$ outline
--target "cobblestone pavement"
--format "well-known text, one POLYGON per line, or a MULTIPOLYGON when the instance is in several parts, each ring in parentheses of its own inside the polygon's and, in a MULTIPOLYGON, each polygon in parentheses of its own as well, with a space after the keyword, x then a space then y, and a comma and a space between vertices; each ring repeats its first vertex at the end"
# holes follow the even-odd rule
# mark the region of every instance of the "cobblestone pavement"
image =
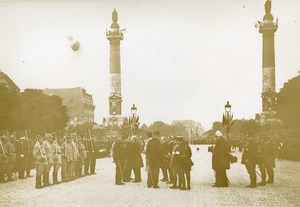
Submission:
POLYGON ((241 154, 233 152, 239 159, 239 163, 233 164, 228 172, 228 176, 230 181, 230 187, 226 188, 215 188, 211 187, 214 181, 214 174, 211 168, 211 154, 207 152, 207 146, 200 146, 200 151, 196 152, 196 146, 192 146, 193 157, 194 165, 191 173, 192 179, 192 190, 188 191, 183 191, 171 189, 166 183, 159 183, 160 189, 146 188, 146 173, 144 168, 142 168, 142 177, 143 181, 140 183, 128 183, 124 186, 118 186, 114 185, 114 172, 115 168, 111 158, 101 159, 97 160, 96 175, 88 176, 70 182, 41 189, 34 189, 35 178, 31 178, 0 184, 0 206, 6 207, 13 206, 61 206, 65 207, 70 206, 132 206, 198 206, 228 206, 232 207, 237 206, 257 206, 261 207, 266 206, 278 207, 293 206, 300 206, 300 162, 278 160, 276 163, 275 176, 275 183, 253 189, 244 188, 249 182, 249 178, 244 166, 240 164, 241 154))

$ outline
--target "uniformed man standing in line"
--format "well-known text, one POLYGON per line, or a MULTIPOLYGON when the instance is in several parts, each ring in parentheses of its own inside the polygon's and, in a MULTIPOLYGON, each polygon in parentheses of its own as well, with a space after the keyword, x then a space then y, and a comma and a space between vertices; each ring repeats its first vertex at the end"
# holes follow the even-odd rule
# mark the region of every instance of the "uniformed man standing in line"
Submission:
POLYGON ((58 171, 61 165, 61 149, 59 145, 57 140, 55 139, 52 144, 51 147, 52 152, 53 156, 53 184, 59 184, 60 182, 58 180, 58 171))
POLYGON ((44 139, 44 137, 40 136, 38 136, 36 144, 34 145, 33 152, 33 156, 35 160, 36 168, 36 188, 43 188, 42 181, 41 182, 42 177, 46 170, 47 162, 47 157, 46 150, 43 145, 44 139))
POLYGON ((230 151, 231 153, 230 145, 226 139, 222 134, 220 131, 216 131, 215 135, 217 139, 215 146, 213 149, 212 162, 212 168, 214 168, 216 181, 213 187, 228 187, 228 179, 226 174, 226 170, 231 168, 230 167, 230 151))
POLYGON ((8 162, 9 160, 8 167, 8 171, 7 175, 8 177, 8 181, 15 181, 16 178, 12 178, 12 175, 13 173, 16 174, 16 156, 15 141, 15 137, 14 135, 10 135, 10 137, 6 145, 7 145, 8 153, 8 162))
POLYGON ((81 177, 83 176, 82 171, 82 167, 84 163, 86 157, 86 153, 85 148, 82 142, 82 140, 83 139, 79 138, 75 141, 79 142, 77 143, 78 153, 79 155, 77 161, 75 169, 75 177, 81 177))
POLYGON ((87 151, 87 160, 86 158, 84 169, 85 167, 85 175, 91 175, 96 174, 95 171, 96 160, 95 153, 95 147, 94 142, 92 138, 86 138, 85 146, 87 151))
POLYGON ((8 165, 8 151, 6 146, 7 141, 7 137, 5 136, 1 136, 0 139, 0 183, 3 183, 8 181, 4 179, 4 176, 7 171, 8 165))
POLYGON ((146 154, 146 159, 148 166, 148 170, 147 187, 149 188, 153 187, 154 188, 159 188, 158 184, 159 174, 159 166, 161 161, 160 146, 159 136, 159 132, 155 131, 153 134, 153 138, 148 141, 145 154, 146 154))
POLYGON ((255 138, 250 138, 247 145, 244 149, 243 156, 242 154, 242 159, 241 163, 244 164, 250 177, 250 184, 245 187, 250 188, 254 188, 257 186, 256 167, 256 166, 258 162, 258 144, 255 138))
POLYGON ((25 137, 22 137, 17 140, 15 145, 16 149, 17 161, 18 175, 18 179, 25 179, 25 170, 28 157, 28 146, 25 141, 25 137))
POLYGON ((74 157, 73 153, 73 149, 71 141, 72 141, 72 138, 70 136, 66 136, 66 141, 62 144, 61 148, 62 160, 62 182, 67 182, 71 180, 72 166, 74 157))
POLYGON ((53 141, 53 136, 51 135, 47 135, 45 141, 43 143, 43 147, 44 147, 46 151, 47 163, 46 167, 45 172, 43 175, 43 180, 45 188, 46 187, 52 185, 49 180, 50 171, 53 164, 53 157, 52 152, 51 145, 53 141))
POLYGON ((112 138, 114 142, 113 142, 111 150, 111 155, 113 158, 113 162, 114 162, 116 166, 115 179, 115 184, 118 185, 124 185, 126 184, 122 182, 124 174, 123 171, 124 173, 125 158, 124 160, 125 154, 125 147, 120 138, 118 138, 115 136, 112 137, 112 138))
POLYGON ((70 179, 72 180, 76 179, 75 170, 76 172, 76 167, 78 160, 79 154, 78 147, 76 143, 76 140, 72 139, 71 143, 73 156, 72 166, 71 168, 70 179))

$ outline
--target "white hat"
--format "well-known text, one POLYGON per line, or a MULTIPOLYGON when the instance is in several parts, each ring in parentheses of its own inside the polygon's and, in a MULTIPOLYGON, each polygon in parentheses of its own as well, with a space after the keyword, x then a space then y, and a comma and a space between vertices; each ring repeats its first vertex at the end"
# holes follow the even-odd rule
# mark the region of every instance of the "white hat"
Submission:
POLYGON ((220 137, 223 135, 220 131, 216 131, 215 134, 215 136, 220 137))

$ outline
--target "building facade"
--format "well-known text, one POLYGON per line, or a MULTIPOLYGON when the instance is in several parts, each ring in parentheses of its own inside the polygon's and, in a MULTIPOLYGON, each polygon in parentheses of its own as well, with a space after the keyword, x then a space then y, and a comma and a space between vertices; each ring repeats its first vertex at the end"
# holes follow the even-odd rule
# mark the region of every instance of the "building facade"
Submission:
POLYGON ((65 105, 67 109, 67 113, 70 117, 68 125, 71 126, 75 126, 81 124, 85 124, 94 123, 94 112, 95 108, 92 95, 88 94, 85 89, 78 87, 74 88, 50 89, 45 89, 44 88, 43 93, 47 95, 54 95, 58 96, 63 99, 62 100, 63 105, 65 105))
POLYGON ((0 70, 0 85, 1 85, 17 92, 20 92, 20 88, 7 76, 4 72, 0 70))
POLYGON ((185 127, 189 134, 189 139, 196 139, 200 137, 204 132, 204 127, 198 122, 191 120, 174 120, 172 123, 172 125, 181 124, 185 127))

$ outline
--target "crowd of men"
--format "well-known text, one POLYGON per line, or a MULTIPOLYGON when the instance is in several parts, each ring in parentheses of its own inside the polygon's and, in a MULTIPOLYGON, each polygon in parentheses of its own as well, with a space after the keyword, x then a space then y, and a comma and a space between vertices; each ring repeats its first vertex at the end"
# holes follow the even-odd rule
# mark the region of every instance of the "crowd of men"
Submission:
MULTIPOLYGON (((270 137, 252 137, 247 140, 244 146, 241 163, 245 165, 247 171, 250 177, 250 184, 245 187, 250 188, 254 188, 258 186, 264 186, 268 183, 273 183, 274 181, 275 156, 276 152, 276 146, 274 142, 270 137), (261 178, 261 182, 257 183, 257 178, 256 174, 261 178), (260 173, 256 170, 257 165, 259 167, 260 173)), ((218 131, 214 134, 217 138, 216 145, 209 150, 213 153, 212 160, 212 167, 215 172, 216 181, 213 187, 228 187, 229 182, 228 178, 226 174, 226 170, 230 169, 230 164, 236 162, 237 162, 237 158, 231 155, 231 145, 229 141, 224 137, 220 131, 218 131)))
POLYGON ((120 137, 113 137, 114 140, 111 151, 116 168, 115 177, 115 185, 123 185, 127 182, 131 182, 131 172, 134 172, 133 182, 141 182, 141 169, 144 165, 141 155, 144 151, 146 158, 146 163, 145 163, 147 174, 147 188, 159 188, 158 184, 159 180, 159 173, 161 168, 163 178, 160 180, 169 184, 173 184, 169 187, 173 189, 187 190, 191 190, 190 179, 190 173, 193 163, 191 159, 192 154, 189 145, 184 140, 182 136, 172 137, 160 137, 158 132, 156 131, 152 133, 148 131, 147 138, 142 144, 135 135, 124 140, 120 137))
POLYGON ((32 177, 30 171, 34 163, 35 164, 36 170, 36 188, 41 188, 56 184, 63 182, 67 182, 88 175, 94 175, 95 174, 96 159, 99 154, 99 149, 105 147, 99 145, 99 140, 92 138, 82 138, 78 136, 74 136, 68 135, 60 139, 56 139, 52 134, 45 134, 45 136, 36 135, 36 141, 34 144, 30 139, 23 137, 16 139, 12 134, 8 137, 2 135, 0 141, 0 182, 6 182, 18 179, 24 179, 27 177, 32 177), (61 176, 57 175, 60 169, 61 176), (57 179, 61 177, 61 180, 57 179))
MULTIPOLYGON (((160 181, 169 183, 171 189, 191 190, 191 180, 190 173, 193 162, 191 159, 192 155, 191 149, 182 136, 160 137, 159 132, 147 132, 147 139, 141 140, 136 136, 122 137, 112 136, 108 145, 104 146, 99 145, 99 140, 94 137, 84 138, 68 135, 58 140, 51 134, 43 136, 36 136, 36 143, 24 136, 17 139, 13 135, 0 137, 0 183, 31 177, 30 172, 35 163, 36 170, 36 188, 41 188, 60 183, 74 180, 83 176, 95 174, 96 159, 100 148, 106 148, 110 152, 116 167, 115 180, 115 185, 123 185, 127 182, 131 182, 138 183, 142 181, 141 176, 141 168, 145 166, 147 173, 147 187, 159 188, 159 172, 163 173, 160 181), (141 154, 145 153, 145 162, 144 164, 141 154), (133 171, 134 178, 130 177, 133 171), (59 170, 61 173, 60 177, 58 174, 59 170)), ((263 186, 274 181, 275 158, 277 146, 270 137, 248 138, 247 143, 244 143, 241 163, 245 165, 247 171, 250 177, 250 184, 245 187, 254 188, 258 185, 263 186), (257 182, 257 175, 261 178, 260 183, 257 182), (259 172, 255 169, 259 166, 259 172)), ((230 164, 237 162, 237 158, 231 154, 232 144, 224 137, 220 131, 215 132, 216 141, 214 146, 209 147, 208 151, 212 152, 212 168, 215 173, 215 182, 213 187, 228 187, 229 181, 225 171, 230 169, 230 164)))
POLYGON ((32 176, 30 172, 33 165, 33 156, 32 154, 33 146, 32 142, 24 137, 20 138, 21 139, 16 139, 14 135, 10 135, 9 137, 5 136, 0 136, 0 183, 11 181, 15 181, 18 177, 18 179, 25 179, 32 176))

